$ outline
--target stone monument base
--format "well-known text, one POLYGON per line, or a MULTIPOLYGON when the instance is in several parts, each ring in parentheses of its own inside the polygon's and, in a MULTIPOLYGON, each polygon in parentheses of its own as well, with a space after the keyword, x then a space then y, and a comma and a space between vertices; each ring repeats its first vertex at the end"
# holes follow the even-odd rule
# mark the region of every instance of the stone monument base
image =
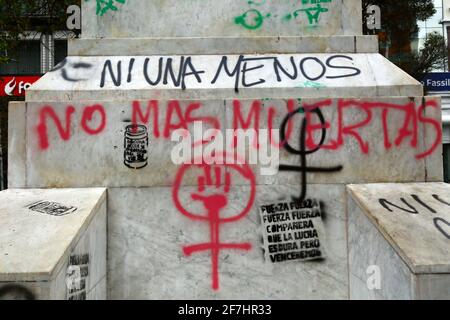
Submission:
POLYGON ((350 299, 378 299, 425 300, 450 299, 450 186, 443 183, 419 183, 417 184, 374 184, 349 186, 348 211, 349 216, 348 231, 350 287, 350 299))
POLYGON ((24 190, 10 189, 0 193, 0 269, 0 299, 35 300, 95 300, 106 299, 107 294, 106 271, 106 189, 57 189, 42 190, 36 189, 24 190))

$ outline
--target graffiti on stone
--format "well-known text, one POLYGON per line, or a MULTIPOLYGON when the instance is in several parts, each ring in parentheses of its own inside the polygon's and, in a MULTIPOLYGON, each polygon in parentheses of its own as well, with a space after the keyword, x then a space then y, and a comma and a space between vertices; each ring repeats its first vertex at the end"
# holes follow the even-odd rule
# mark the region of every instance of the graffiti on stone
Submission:
POLYGON ((54 216, 63 216, 71 214, 77 211, 77 207, 64 205, 56 202, 48 201, 38 201, 28 206, 27 208, 32 211, 49 215, 54 216))
POLYGON ((67 300, 86 300, 87 294, 87 280, 89 276, 89 269, 90 259, 89 254, 84 254, 80 255, 71 255, 69 259, 69 264, 66 273, 67 296, 67 300))
MULTIPOLYGON (((100 16, 104 16, 107 13, 113 11, 118 11, 119 7, 118 4, 122 4, 122 5, 126 3, 126 0, 96 0, 96 15, 100 16)), ((88 1, 90 0, 86 0, 84 1, 88 1)))
POLYGON ((312 199, 307 199, 301 202, 295 201, 280 202, 261 205, 259 207, 263 230, 264 248, 266 261, 273 263, 277 263, 289 261, 304 261, 321 259, 325 258, 323 247, 324 239, 324 229, 320 205, 319 201, 312 199))

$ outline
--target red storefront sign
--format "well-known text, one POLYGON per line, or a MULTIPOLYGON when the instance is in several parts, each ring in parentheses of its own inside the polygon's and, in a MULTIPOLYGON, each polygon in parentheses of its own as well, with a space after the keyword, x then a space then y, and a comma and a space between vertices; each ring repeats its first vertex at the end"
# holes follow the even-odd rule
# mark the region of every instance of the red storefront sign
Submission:
POLYGON ((35 82, 41 77, 39 76, 0 76, 0 96, 24 96, 27 89, 35 82))

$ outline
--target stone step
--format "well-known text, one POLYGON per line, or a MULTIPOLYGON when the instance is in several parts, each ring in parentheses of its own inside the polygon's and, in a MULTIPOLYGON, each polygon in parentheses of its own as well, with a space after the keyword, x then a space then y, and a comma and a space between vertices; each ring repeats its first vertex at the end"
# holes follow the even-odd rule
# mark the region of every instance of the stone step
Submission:
POLYGON ((106 299, 106 189, 92 189, 31 189, 27 190, 11 189, 0 192, 0 267, 0 299, 37 299, 41 300, 88 299, 106 299))
POLYGON ((450 299, 450 185, 442 183, 417 183, 415 184, 373 184, 348 186, 348 219, 350 290, 350 299, 422 299, 427 300, 450 299))
POLYGON ((378 53, 378 36, 361 36, 345 35, 343 36, 282 36, 272 37, 268 36, 242 37, 218 37, 174 38, 137 38, 75 39, 69 40, 68 51, 69 56, 101 56, 178 55, 209 55, 232 54, 267 54, 306 53, 378 53))
POLYGON ((317 98, 321 97, 336 98, 344 97, 419 96, 423 94, 423 89, 420 83, 377 53, 367 54, 315 53, 311 54, 216 55, 172 56, 115 56, 87 57, 73 56, 66 59, 51 72, 46 74, 27 91, 26 101, 118 100, 137 99, 225 99, 235 96, 241 98, 317 98))

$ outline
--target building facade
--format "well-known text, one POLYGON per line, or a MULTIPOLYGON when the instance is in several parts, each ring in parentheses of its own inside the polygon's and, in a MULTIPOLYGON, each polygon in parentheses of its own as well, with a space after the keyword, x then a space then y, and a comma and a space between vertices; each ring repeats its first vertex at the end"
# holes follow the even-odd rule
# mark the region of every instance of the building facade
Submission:
MULTIPOLYGON (((6 187, 7 149, 6 136, 7 138, 7 106, 9 101, 14 100, 20 100, 24 99, 26 89, 43 75, 64 59, 67 55, 67 40, 75 35, 72 31, 65 30, 49 33, 45 33, 31 30, 22 36, 15 49, 0 53, 9 59, 8 63, 1 64, 0 69, 0 190, 6 187)), ((45 12, 35 14, 32 18, 33 22, 37 26, 30 28, 38 30, 37 25, 44 23, 47 18, 45 12)))
MULTIPOLYGON (((450 0, 434 0, 436 12, 432 17, 427 20, 422 22, 418 22, 419 29, 417 42, 417 47, 418 49, 422 48, 427 37, 431 33, 437 33, 441 35, 446 39, 447 49, 450 58, 450 48, 449 44, 450 34, 450 0)), ((450 183, 450 85, 445 88, 440 88, 433 86, 428 88, 428 95, 437 95, 441 96, 442 100, 443 128, 444 172, 446 181, 450 183)), ((433 77, 440 81, 446 81, 450 83, 450 69, 448 64, 443 64, 439 70, 434 70, 435 75, 433 77)))
POLYGON ((16 49, 11 52, 7 52, 6 56, 11 60, 7 63, 2 65, 0 72, 0 77, 5 76, 41 76, 50 70, 67 56, 67 41, 71 34, 65 31, 61 31, 50 34, 44 34, 32 31, 23 37, 16 49))

